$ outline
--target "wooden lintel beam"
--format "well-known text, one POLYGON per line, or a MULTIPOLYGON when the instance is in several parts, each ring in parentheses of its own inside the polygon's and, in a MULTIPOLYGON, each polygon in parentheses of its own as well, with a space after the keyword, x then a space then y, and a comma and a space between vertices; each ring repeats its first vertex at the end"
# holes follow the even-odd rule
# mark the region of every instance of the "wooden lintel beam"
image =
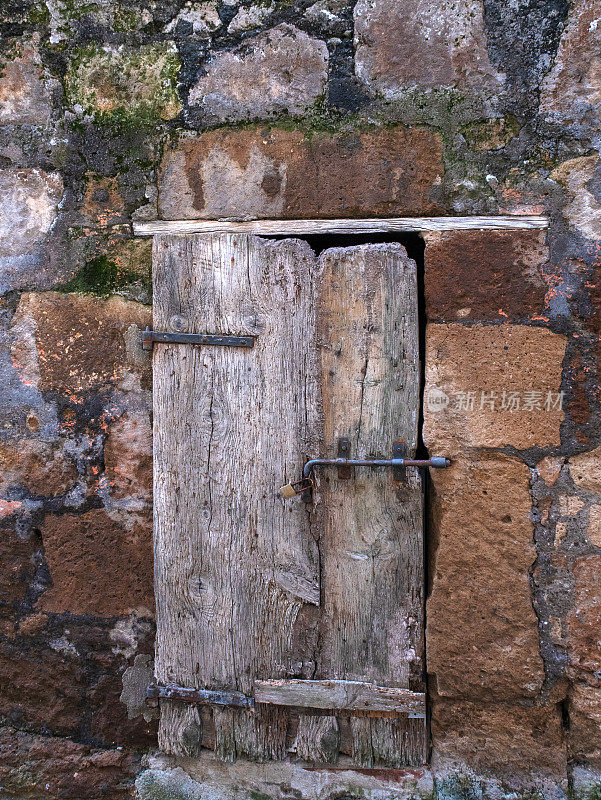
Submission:
POLYGON ((321 234, 343 234, 354 235, 367 233, 425 232, 467 230, 542 229, 549 227, 548 217, 529 215, 507 216, 406 217, 379 219, 341 219, 269 220, 233 221, 207 220, 192 220, 133 222, 134 234, 141 236, 150 236, 157 234, 242 233, 260 235, 302 236, 321 234))
POLYGON ((302 708, 330 709, 351 712, 355 711, 370 712, 382 711, 423 716, 425 712, 425 694, 394 687, 384 687, 364 682, 339 680, 317 680, 284 679, 255 681, 255 702, 302 708))

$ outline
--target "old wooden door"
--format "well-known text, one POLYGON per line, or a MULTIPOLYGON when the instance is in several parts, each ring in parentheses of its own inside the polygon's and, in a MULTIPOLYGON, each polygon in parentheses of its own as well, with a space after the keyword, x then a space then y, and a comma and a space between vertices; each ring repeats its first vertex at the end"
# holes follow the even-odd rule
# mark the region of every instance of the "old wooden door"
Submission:
POLYGON ((333 468, 316 469, 313 502, 280 497, 279 486, 298 479, 309 458, 336 456, 340 438, 349 438, 352 458, 390 458, 394 441, 405 441, 408 455, 416 451, 419 385, 416 267, 399 244, 360 245, 326 250, 319 257, 300 239, 269 240, 242 234, 155 235, 154 248, 154 330, 254 336, 254 348, 161 343, 154 347, 155 537, 157 624, 156 680, 159 685, 235 693, 233 705, 161 699, 160 746, 168 753, 194 755, 209 747, 222 759, 297 759, 318 764, 394 767, 424 763, 424 750, 422 499, 417 471, 407 467, 405 480, 396 482, 391 469, 357 468, 348 476, 333 468))

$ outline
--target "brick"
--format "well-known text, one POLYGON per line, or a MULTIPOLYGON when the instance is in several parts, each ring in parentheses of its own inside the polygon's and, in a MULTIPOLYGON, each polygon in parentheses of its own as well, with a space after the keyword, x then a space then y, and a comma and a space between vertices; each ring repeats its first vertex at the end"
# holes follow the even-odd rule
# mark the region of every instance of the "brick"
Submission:
POLYGON ((9 50, 0 70, 0 125, 45 125, 49 122, 52 111, 51 102, 54 83, 45 73, 38 49, 38 39, 20 42, 16 40, 7 43, 9 50))
POLYGON ((402 4, 392 0, 359 0, 354 9, 356 58, 356 74, 374 90, 387 95, 393 95, 404 89, 419 87, 423 89, 453 87, 481 91, 500 90, 504 77, 495 71, 489 60, 484 29, 482 5, 478 0, 406 0, 402 4))
POLYGON ((191 106, 201 106, 203 113, 220 122, 266 118, 283 113, 300 116, 324 94, 327 77, 328 53, 326 44, 287 24, 281 24, 247 41, 238 49, 218 53, 204 65, 206 72, 190 90, 189 101, 191 106))
POLYGON ((181 139, 176 147, 166 151, 161 170, 159 188, 159 212, 164 219, 233 218, 298 218, 412 215, 440 213, 442 209, 432 197, 443 177, 442 146, 440 135, 419 127, 408 128, 400 127, 333 134, 316 132, 310 139, 300 131, 256 127, 233 131, 221 129, 181 139))
POLYGON ((601 447, 595 449, 570 458, 569 463, 570 474, 576 486, 580 489, 598 493, 601 493, 601 447))
POLYGON ((560 715, 556 706, 542 707, 526 707, 515 704, 478 704, 464 701, 458 702, 438 699, 432 704, 433 764, 436 770, 444 766, 466 767, 479 773, 492 773, 522 791, 526 785, 541 790, 540 779, 564 779, 567 771, 565 746, 560 715))
POLYGON ((601 0, 576 0, 570 6, 570 13, 558 48, 553 67, 544 81, 541 94, 541 109, 565 124, 566 121, 582 122, 594 125, 601 109, 601 61, 599 57, 601 42, 601 27, 598 23, 601 15, 601 0))
POLYGON ((560 444, 560 425, 564 417, 563 409, 552 404, 562 404, 559 396, 566 337, 541 328, 516 325, 491 326, 451 324, 428 324, 426 334, 426 373, 424 438, 431 451, 451 455, 462 452, 466 447, 498 447, 511 446, 521 449, 536 446, 555 446, 560 444), (519 409, 510 410, 508 400, 512 391, 519 399, 519 409), (524 403, 529 393, 536 392, 535 399, 540 408, 524 403), (550 392, 552 397, 549 411, 544 407, 550 392), (502 403, 504 390, 506 403, 502 403))
POLYGON ((114 296, 106 300, 88 295, 50 292, 38 294, 23 293, 12 324, 14 342, 12 350, 13 362, 20 370, 21 380, 40 389, 57 391, 68 395, 109 385, 149 388, 150 382, 150 360, 139 345, 140 335, 139 330, 151 324, 152 313, 149 307, 114 296))
POLYGON ((115 522, 102 510, 93 510, 80 515, 47 516, 41 529, 46 558, 52 580, 52 588, 46 590, 37 602, 37 610, 55 613, 92 614, 106 617, 125 615, 137 610, 147 616, 152 616, 154 606, 153 587, 152 531, 150 525, 143 526, 136 522, 129 531, 115 522))
POLYGON ((432 572, 432 590, 427 606, 427 670, 434 678, 438 693, 446 697, 500 701, 535 696, 543 685, 544 671, 539 649, 538 625, 530 594, 529 571, 536 558, 530 514, 532 505, 529 489, 529 468, 521 462, 506 456, 474 454, 454 462, 450 468, 433 472, 433 528, 437 544, 432 572))
POLYGON ((425 234, 425 284, 428 320, 449 322, 462 321, 519 321, 534 317, 539 319, 543 313, 547 286, 543 280, 542 267, 548 259, 545 231, 457 231, 425 234))

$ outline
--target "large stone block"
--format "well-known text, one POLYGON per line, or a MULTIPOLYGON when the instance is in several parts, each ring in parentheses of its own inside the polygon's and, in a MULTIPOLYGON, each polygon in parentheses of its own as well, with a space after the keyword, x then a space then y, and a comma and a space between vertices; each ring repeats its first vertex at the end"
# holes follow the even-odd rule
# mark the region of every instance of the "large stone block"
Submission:
POLYGON ((40 261, 40 250, 58 215, 58 207, 63 195, 62 177, 56 172, 49 173, 37 168, 25 169, 8 168, 0 170, 0 292, 21 287, 36 276, 37 280, 44 282, 43 266, 40 261))
POLYGON ((133 497, 144 503, 149 503, 152 493, 153 466, 152 461, 152 430, 149 412, 145 410, 136 412, 128 412, 110 426, 104 450, 105 473, 109 482, 111 494, 116 498, 133 497))
POLYGON ((38 294, 23 293, 12 323, 13 345, 13 362, 19 368, 22 381, 40 389, 57 391, 68 395, 112 384, 120 385, 124 388, 148 388, 150 381, 150 361, 140 346, 140 330, 151 324, 152 313, 149 307, 114 296, 106 300, 88 295, 50 292, 38 294))
POLYGON ((567 637, 570 675, 576 679, 586 681, 601 689, 601 638, 599 634, 601 627, 601 555, 591 555, 575 559, 572 569, 574 584, 574 603, 567 619, 567 637))
POLYGON ((541 707, 525 707, 515 704, 477 704, 464 701, 456 702, 438 699, 432 705, 433 765, 436 771, 443 767, 469 768, 477 773, 493 774, 504 780, 505 785, 521 789, 528 787, 541 789, 541 779, 565 780, 567 770, 565 744, 563 737, 561 718, 557 706, 541 707))
POLYGON ((601 14, 601 0, 575 0, 570 6, 570 14, 562 36, 553 67, 543 85, 541 96, 541 109, 547 112, 560 121, 572 121, 579 122, 588 120, 588 124, 594 124, 601 110, 601 27, 599 21, 601 14))
MULTIPOLYGON (((36 563, 35 554, 40 544, 31 537, 25 538, 18 534, 9 520, 5 518, 0 529, 0 613, 14 613, 15 607, 25 599, 36 570, 36 563)), ((17 509, 21 507, 21 502, 16 502, 17 509)))
POLYGON ((431 451, 453 455, 461 452, 467 447, 498 447, 511 446, 521 449, 537 446, 554 446, 560 444, 560 425, 564 417, 563 398, 560 391, 563 360, 566 346, 566 337, 541 328, 518 325, 488 326, 453 324, 428 324, 426 335, 426 372, 424 438, 431 451))
POLYGON ((21 42, 13 40, 12 47, 9 47, 7 59, 0 68, 0 125, 44 125, 49 122, 52 110, 51 105, 51 94, 54 83, 45 73, 37 46, 38 42, 34 40, 21 42))
POLYGON ((152 530, 137 523, 129 530, 114 522, 103 510, 93 510, 80 515, 47 516, 41 528, 43 542, 52 584, 41 596, 37 604, 38 610, 56 613, 90 614, 108 617, 126 615, 133 611, 151 617, 154 609, 153 586, 152 530))
POLYGON ((517 231, 456 231, 425 234, 425 286, 428 319, 432 321, 517 321, 534 317, 540 319, 543 312, 547 286, 543 278, 542 267, 548 259, 545 230, 517 231))
POLYGON ((279 114, 301 115, 324 94, 327 77, 328 53, 326 44, 287 24, 282 24, 246 42, 236 50, 217 53, 205 66, 206 72, 191 89, 189 99, 190 106, 200 106, 207 115, 220 122, 267 118, 279 114))
POLYGON ((424 89, 454 87, 479 91, 493 91, 502 88, 503 78, 492 66, 489 59, 484 31, 482 3, 478 0, 407 0, 399 4, 397 0, 359 0, 354 9, 356 57, 356 74, 375 90, 386 95, 392 95, 404 89, 418 87, 424 89))
POLYGON ((432 196, 443 175, 442 144, 439 135, 423 128, 407 128, 399 127, 334 134, 320 133, 307 138, 301 131, 255 128, 232 131, 223 129, 188 138, 182 138, 174 149, 167 150, 162 165, 159 188, 159 213, 165 219, 227 218, 295 218, 411 215, 437 213, 442 210, 432 196))
POLYGON ((89 113, 110 114, 115 112, 149 118, 172 119, 182 110, 176 84, 179 67, 179 61, 176 47, 172 43, 163 42, 144 45, 133 48, 124 45, 99 47, 94 44, 77 51, 69 66, 66 78, 67 96, 72 105, 81 107, 89 113))
POLYGON ((41 731, 72 735, 76 734, 84 713, 83 693, 81 688, 85 685, 84 672, 76 653, 67 655, 50 648, 24 647, 22 641, 3 642, 0 647, 0 715, 7 721, 20 727, 30 727, 41 731))
POLYGON ((509 700, 535 696, 543 685, 544 673, 539 647, 538 625, 530 592, 529 571, 536 557, 530 516, 532 504, 529 488, 529 468, 520 461, 501 455, 467 454, 445 470, 433 471, 433 522, 436 541, 431 594, 427 604, 427 669, 434 677, 438 693, 446 697, 489 700, 509 700))
MULTIPOLYGON (((565 187, 570 197, 562 210, 564 216, 572 227, 584 237, 595 241, 601 238, 601 204, 598 193, 595 192, 595 174, 601 175, 601 162, 597 155, 579 157, 563 162, 551 172, 551 177, 565 187)), ((590 288, 597 320, 599 316, 599 287, 595 285, 590 288)))
POLYGON ((569 757, 578 762, 586 762, 590 767, 601 768, 601 687, 577 683, 571 686, 569 696, 569 719, 570 723, 567 735, 569 757))
POLYGON ((0 491, 5 492, 12 487, 23 487, 31 494, 49 497, 64 495, 77 479, 77 472, 73 463, 67 462, 60 448, 40 439, 33 438, 11 443, 0 442, 0 491))

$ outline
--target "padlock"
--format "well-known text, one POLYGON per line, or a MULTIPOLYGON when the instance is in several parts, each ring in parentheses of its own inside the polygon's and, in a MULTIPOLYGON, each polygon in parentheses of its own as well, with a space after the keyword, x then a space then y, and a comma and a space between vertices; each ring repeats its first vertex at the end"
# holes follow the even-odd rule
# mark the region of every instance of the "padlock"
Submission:
POLYGON ((292 484, 293 483, 289 483, 279 489, 280 495, 285 499, 289 499, 294 497, 297 493, 292 484))

